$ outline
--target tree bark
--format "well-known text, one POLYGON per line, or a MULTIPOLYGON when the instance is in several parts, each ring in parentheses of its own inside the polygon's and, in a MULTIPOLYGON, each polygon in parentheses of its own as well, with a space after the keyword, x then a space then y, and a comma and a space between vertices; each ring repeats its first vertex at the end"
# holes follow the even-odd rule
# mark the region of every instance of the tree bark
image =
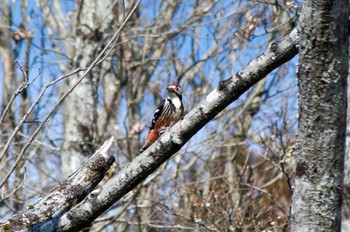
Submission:
POLYGON ((298 70, 299 106, 298 140, 297 145, 298 151, 294 193, 292 207, 292 231, 340 231, 340 220, 342 189, 343 161, 345 148, 346 102, 346 92, 348 69, 348 29, 347 25, 348 9, 348 0, 333 1, 327 0, 318 1, 306 0, 303 2, 299 30, 299 51, 300 57, 298 70))
MULTIPOLYGON (((65 178, 78 169, 90 156, 96 148, 98 87, 99 77, 99 69, 103 66, 99 66, 79 84, 64 103, 64 143, 61 156, 62 168, 62 176, 65 178)), ((74 27, 69 29, 74 31, 72 36, 69 41, 74 45, 70 50, 68 47, 65 49, 73 52, 68 53, 73 61, 73 67, 87 67, 98 53, 102 46, 105 39, 111 31, 114 19, 112 12, 113 1, 105 1, 101 2, 92 0, 88 0, 80 3, 76 16, 74 27)), ((82 74, 78 73, 77 75, 67 80, 66 84, 67 90, 70 85, 80 78, 82 74)), ((65 45, 69 47, 69 42, 65 45)))
MULTIPOLYGON (((350 107, 347 107, 346 131, 346 144, 344 162, 344 172, 343 177, 344 175, 343 184, 342 208, 341 230, 344 231, 350 231, 350 107)), ((348 84, 347 89, 347 102, 349 105, 350 99, 350 89, 348 84)), ((349 68, 348 75, 349 77, 350 70, 349 68)), ((350 64, 349 67, 350 69, 350 64)))
POLYGON ((113 141, 113 137, 104 143, 86 163, 67 179, 51 190, 49 194, 34 205, 29 205, 27 210, 21 213, 16 214, 6 223, 0 225, 0 231, 54 231, 54 222, 57 222, 61 215, 67 211, 87 196, 87 194, 92 193, 94 189, 103 178, 108 169, 114 163, 114 156, 112 155, 111 148, 113 141))

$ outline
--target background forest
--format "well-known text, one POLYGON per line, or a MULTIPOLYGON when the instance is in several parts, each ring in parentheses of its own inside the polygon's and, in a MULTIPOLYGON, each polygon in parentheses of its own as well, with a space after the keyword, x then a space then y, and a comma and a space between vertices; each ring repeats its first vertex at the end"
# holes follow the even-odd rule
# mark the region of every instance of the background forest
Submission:
MULTIPOLYGON (((14 214, 28 208, 76 170, 110 137, 114 135, 113 152, 116 159, 105 180, 117 173, 138 155, 138 151, 146 136, 155 108, 165 95, 168 83, 182 84, 186 113, 195 106, 223 80, 230 77, 269 47, 272 41, 280 40, 297 25, 300 5, 299 1, 243 1, 224 0, 188 1, 181 0, 107 1, 88 0, 82 1, 38 1, 2 1, 0 16, 0 80, 2 84, 0 94, 1 111, 0 128, 0 221, 4 222, 14 214)), ((295 169, 293 156, 297 126, 297 103, 296 60, 294 59, 263 79, 217 116, 198 133, 177 153, 141 184, 125 196, 91 224, 91 231, 124 231, 183 230, 221 231, 228 229, 240 231, 290 230, 290 210, 293 174, 295 169)))

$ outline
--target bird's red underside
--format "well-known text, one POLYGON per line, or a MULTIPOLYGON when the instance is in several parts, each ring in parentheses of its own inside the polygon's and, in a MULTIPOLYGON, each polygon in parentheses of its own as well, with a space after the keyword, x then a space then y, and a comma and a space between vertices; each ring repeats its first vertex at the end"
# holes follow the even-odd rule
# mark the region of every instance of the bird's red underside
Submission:
POLYGON ((162 131, 166 128, 170 126, 173 123, 179 120, 177 119, 175 120, 160 120, 155 124, 154 128, 149 131, 146 141, 143 147, 146 148, 153 144, 160 136, 162 131))

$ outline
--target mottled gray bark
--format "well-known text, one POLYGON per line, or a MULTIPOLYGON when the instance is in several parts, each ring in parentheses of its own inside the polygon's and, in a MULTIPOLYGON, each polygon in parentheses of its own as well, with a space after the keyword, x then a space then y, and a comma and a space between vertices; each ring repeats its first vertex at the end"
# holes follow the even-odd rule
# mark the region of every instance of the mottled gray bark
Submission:
POLYGON ((111 151, 111 147, 113 142, 113 138, 111 138, 102 145, 100 149, 96 151, 94 155, 78 170, 66 180, 53 189, 51 191, 48 195, 33 205, 30 205, 26 211, 16 214, 5 223, 0 225, 0 231, 54 231, 54 222, 57 222, 62 214, 68 211, 76 204, 86 197, 89 193, 93 194, 93 190, 103 178, 108 169, 114 161, 114 158, 111 151))
POLYGON ((292 231, 340 231, 340 220, 342 189, 343 161, 345 146, 346 100, 346 92, 348 69, 348 29, 347 25, 348 9, 348 0, 331 1, 327 0, 318 1, 306 0, 303 2, 299 28, 299 53, 300 57, 298 71, 299 103, 299 116, 297 149, 298 149, 296 173, 292 207, 292 231))
MULTIPOLYGON (((344 172, 343 187, 342 208, 341 230, 345 232, 346 231, 350 231, 350 108, 348 105, 347 109, 346 130, 346 145, 344 161, 344 172)), ((350 98, 350 90, 349 85, 348 83, 347 90, 347 102, 349 106, 350 98)), ((350 70, 349 68, 348 75, 348 79, 349 81, 349 76, 350 70)), ((350 69, 350 64, 349 67, 350 69)))

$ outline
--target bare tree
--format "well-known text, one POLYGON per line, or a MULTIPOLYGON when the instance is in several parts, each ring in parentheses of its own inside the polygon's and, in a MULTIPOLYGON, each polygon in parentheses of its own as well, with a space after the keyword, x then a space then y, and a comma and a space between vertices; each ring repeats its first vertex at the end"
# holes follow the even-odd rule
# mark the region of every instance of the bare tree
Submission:
POLYGON ((300 34, 300 42, 299 46, 300 58, 298 71, 299 83, 299 112, 298 135, 298 160, 296 169, 295 188, 293 198, 292 231, 340 231, 343 168, 344 163, 346 120, 346 95, 348 72, 348 43, 348 1, 320 1, 316 2, 305 0, 303 2, 299 28, 300 34))

